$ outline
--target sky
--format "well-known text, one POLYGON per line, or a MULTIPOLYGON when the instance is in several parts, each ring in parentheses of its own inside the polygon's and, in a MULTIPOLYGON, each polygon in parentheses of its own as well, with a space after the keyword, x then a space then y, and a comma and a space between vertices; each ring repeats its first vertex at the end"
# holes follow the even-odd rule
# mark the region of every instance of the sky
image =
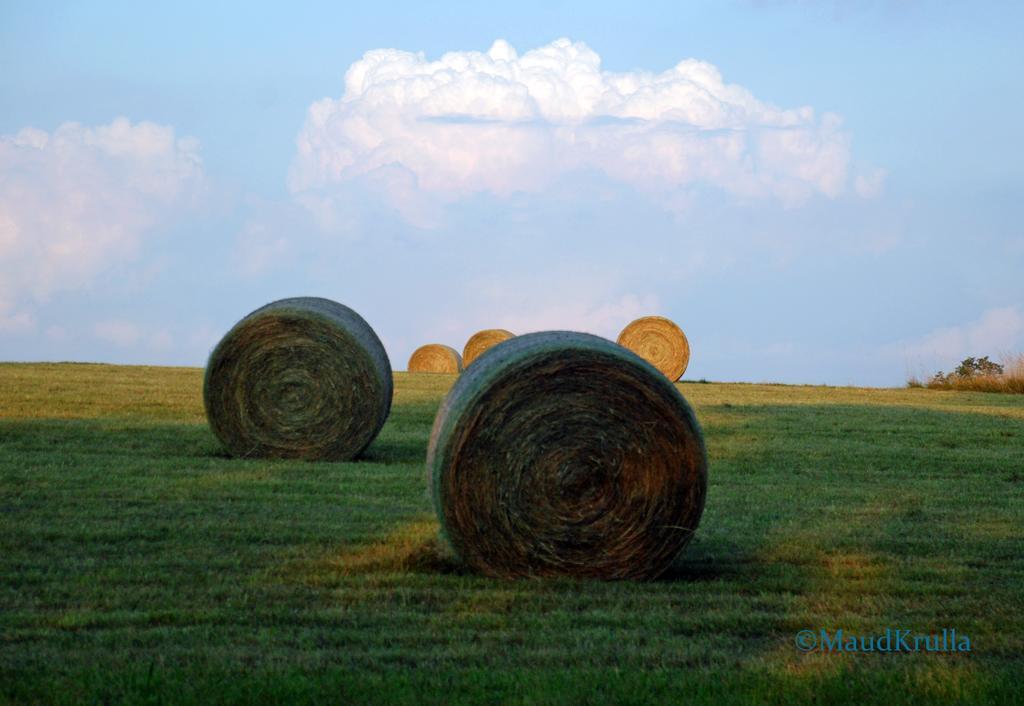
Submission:
POLYGON ((420 344, 440 341, 458 349, 481 328, 582 330, 612 338, 631 320, 648 313, 669 316, 687 332, 693 355, 684 379, 887 386, 952 368, 964 357, 1024 353, 1024 172, 1022 6, 1018 3, 755 0, 738 2, 574 3, 201 3, 7 2, 0 4, 0 359, 202 366, 217 340, 241 317, 269 301, 288 296, 324 296, 353 307, 375 328, 398 371, 420 344))

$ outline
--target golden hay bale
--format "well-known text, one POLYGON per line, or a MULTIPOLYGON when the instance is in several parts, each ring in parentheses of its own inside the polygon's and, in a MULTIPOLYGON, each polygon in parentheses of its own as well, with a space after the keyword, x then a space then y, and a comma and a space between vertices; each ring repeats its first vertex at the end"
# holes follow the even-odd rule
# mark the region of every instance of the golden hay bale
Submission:
POLYGON ((462 371, 462 359, 458 352, 449 346, 441 344, 426 344, 415 350, 409 360, 407 368, 408 372, 443 373, 456 374, 462 371))
POLYGON ((323 298, 304 297, 279 300, 262 307, 240 320, 222 339, 210 356, 204 379, 204 402, 211 429, 233 456, 297 458, 313 460, 346 460, 355 457, 371 443, 388 417, 392 396, 391 366, 383 346, 371 327, 352 309, 323 298))
POLYGON ((465 563, 484 574, 497 577, 566 576, 611 579, 653 579, 664 571, 692 537, 703 511, 707 482, 706 452, 696 416, 677 388, 652 366, 625 348, 599 337, 572 332, 545 332, 520 336, 490 351, 458 379, 442 404, 434 423, 427 458, 434 504, 445 538, 465 563))
POLYGON ((515 337, 513 333, 503 329, 485 329, 474 334, 470 337, 465 345, 462 356, 463 369, 468 368, 473 361, 488 349, 502 342, 515 337))
POLYGON ((618 337, 617 342, 645 359, 664 374, 672 382, 678 381, 687 368, 690 356, 689 342, 680 327, 670 320, 659 316, 648 316, 637 319, 626 326, 618 337))

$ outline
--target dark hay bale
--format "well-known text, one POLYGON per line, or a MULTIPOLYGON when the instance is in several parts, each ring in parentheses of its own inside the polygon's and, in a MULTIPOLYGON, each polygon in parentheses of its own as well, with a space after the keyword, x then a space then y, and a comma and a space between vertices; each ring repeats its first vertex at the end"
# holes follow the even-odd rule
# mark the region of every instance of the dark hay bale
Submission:
POLYGON ((416 349, 410 358, 407 368, 408 372, 445 373, 456 374, 462 371, 462 358, 456 350, 446 345, 440 344, 427 344, 416 349))
POLYGON ((705 504, 707 464, 702 435, 693 411, 677 389, 659 371, 628 350, 594 335, 565 332, 546 332, 520 336, 486 353, 458 379, 441 406, 434 424, 427 457, 434 503, 445 536, 457 554, 474 569, 494 577, 553 576, 652 579, 666 570, 695 532, 705 504))
POLYGON ((648 316, 637 319, 625 327, 618 337, 617 342, 651 363, 673 382, 679 380, 687 368, 690 357, 690 349, 688 341, 680 327, 667 318, 658 316, 648 316))
POLYGON ((354 458, 370 444, 384 423, 390 410, 393 383, 390 363, 382 344, 370 326, 354 310, 327 299, 306 297, 277 300, 247 315, 226 334, 209 357, 204 382, 204 399, 208 420, 215 434, 233 456, 344 460, 354 458))
POLYGON ((486 329, 473 334, 468 340, 464 347, 462 357, 463 369, 468 368, 472 362, 484 352, 495 345, 502 342, 515 337, 513 333, 503 329, 486 329))

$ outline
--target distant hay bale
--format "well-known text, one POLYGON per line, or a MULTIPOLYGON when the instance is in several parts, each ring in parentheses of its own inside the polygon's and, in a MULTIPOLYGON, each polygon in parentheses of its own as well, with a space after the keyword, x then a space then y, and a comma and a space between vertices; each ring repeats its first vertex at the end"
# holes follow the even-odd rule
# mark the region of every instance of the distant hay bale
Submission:
POLYGON ((358 455, 372 442, 387 418, 391 405, 393 381, 388 356, 374 331, 356 312, 332 300, 305 297, 279 300, 254 311, 237 323, 222 339, 210 356, 204 379, 204 399, 208 420, 216 436, 234 457, 301 458, 311 460, 348 460, 358 455))
POLYGON ((458 374, 462 369, 462 359, 458 352, 449 346, 441 344, 426 344, 415 350, 408 362, 408 372, 441 373, 458 374))
POLYGON ((503 329, 485 329, 474 334, 470 337, 465 345, 462 356, 463 369, 468 368, 474 360, 487 350, 497 344, 515 337, 513 333, 503 329))
POLYGON ((678 390, 656 369, 631 352, 604 339, 582 333, 548 332, 523 335, 498 347, 464 372, 446 397, 435 420, 427 456, 434 505, 447 541, 467 565, 484 574, 497 577, 566 576, 611 579, 652 579, 664 571, 692 537, 703 511, 707 484, 706 455, 702 435, 693 411, 678 390))
POLYGON ((624 346, 649 362, 664 374, 672 382, 679 380, 687 368, 690 356, 690 348, 687 338, 678 325, 666 318, 658 316, 648 316, 637 319, 626 326, 617 339, 618 344, 624 346))

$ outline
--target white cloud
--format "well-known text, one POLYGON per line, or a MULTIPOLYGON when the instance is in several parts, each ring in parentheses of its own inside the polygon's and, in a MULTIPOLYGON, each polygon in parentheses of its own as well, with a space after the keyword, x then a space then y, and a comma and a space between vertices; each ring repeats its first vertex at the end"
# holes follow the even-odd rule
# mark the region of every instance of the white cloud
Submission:
POLYGON ((66 122, 51 133, 28 127, 12 135, 0 136, 0 302, 24 308, 48 299, 53 293, 85 287, 113 263, 125 261, 137 250, 142 236, 193 199, 202 176, 197 140, 176 137, 173 128, 145 122, 133 123, 121 117, 106 125, 91 127, 66 122))
POLYGON ((536 331, 553 330, 571 330, 597 334, 613 340, 629 322, 642 316, 658 313, 659 306, 657 297, 650 295, 641 296, 633 294, 628 294, 609 300, 592 301, 585 297, 577 300, 556 300, 542 304, 532 310, 509 314, 499 318, 500 325, 519 334, 536 331))
POLYGON ((928 363, 933 367, 942 367, 946 369, 967 357, 991 356, 994 360, 1005 354, 1014 354, 1024 350, 1024 313, 1020 306, 1012 305, 987 310, 979 319, 962 325, 937 329, 919 338, 898 344, 899 351, 910 358, 928 363))
POLYGON ((164 327, 156 328, 119 319, 111 319, 98 322, 93 326, 92 333, 96 339, 123 348, 131 348, 144 347, 156 351, 170 351, 174 346, 176 338, 168 328, 164 327))
POLYGON ((165 328, 153 332, 148 338, 148 344, 150 348, 163 351, 172 349, 174 342, 174 338, 170 332, 165 328))
POLYGON ((716 67, 690 58, 663 72, 603 72, 598 55, 583 43, 562 39, 520 55, 507 42, 497 40, 488 52, 449 52, 436 61, 394 48, 370 51, 346 71, 344 94, 339 99, 325 98, 310 105, 290 174, 290 189, 310 207, 326 212, 338 185, 376 176, 396 207, 414 221, 425 212, 421 192, 446 202, 484 191, 503 196, 518 191, 538 191, 573 170, 596 170, 614 179, 680 204, 692 186, 709 185, 743 197, 774 198, 792 206, 817 193, 832 198, 844 192, 848 180, 849 140, 836 114, 816 115, 812 108, 781 109, 761 101, 743 87, 725 83, 716 67))
POLYGON ((9 334, 33 332, 36 327, 35 317, 29 311, 13 311, 13 306, 0 300, 0 333, 9 334))
POLYGON ((138 344, 144 335, 139 327, 129 322, 118 320, 110 320, 97 323, 93 329, 94 336, 101 340, 122 347, 132 347, 138 344))
POLYGON ((867 174, 861 174, 857 176, 854 181, 854 187, 857 194, 863 198, 873 198, 879 195, 882 191, 888 174, 887 170, 880 168, 871 169, 867 174))
POLYGON ((45 333, 48 340, 55 343, 63 343, 68 340, 69 336, 67 329, 65 327, 57 325, 51 325, 46 328, 45 333))
POLYGON ((460 350, 474 332, 487 328, 505 328, 517 335, 546 330, 567 330, 591 333, 613 340, 629 322, 644 315, 665 314, 657 297, 651 294, 620 293, 618 285, 574 273, 555 282, 549 277, 507 277, 500 280, 475 280, 466 283, 465 294, 454 296, 452 305, 439 312, 426 311, 418 316, 405 335, 378 329, 394 365, 401 367, 415 348, 427 342, 443 342, 460 350))
POLYGON ((537 268, 528 273, 496 273, 468 280, 461 293, 453 295, 463 304, 455 311, 450 311, 437 326, 438 330, 465 337, 482 328, 501 327, 519 334, 547 330, 571 330, 591 333, 614 339, 626 324, 640 316, 660 313, 660 302, 655 295, 623 292, 623 283, 608 269, 578 265, 551 269, 537 268))
POLYGON ((281 230, 275 229, 272 224, 256 220, 253 220, 245 224, 236 238, 234 253, 235 265, 243 275, 254 277, 266 272, 288 255, 289 249, 289 240, 283 235, 281 230))
POLYGON ((189 345, 196 348, 203 348, 211 351, 224 332, 219 330, 207 323, 203 323, 190 330, 188 337, 189 345))
POLYGON ((565 330, 592 333, 614 340, 627 324, 640 317, 657 313, 657 297, 648 295, 625 294, 609 300, 591 300, 587 297, 547 300, 533 309, 505 315, 499 318, 500 327, 519 333, 528 333, 532 331, 552 331, 565 330))

